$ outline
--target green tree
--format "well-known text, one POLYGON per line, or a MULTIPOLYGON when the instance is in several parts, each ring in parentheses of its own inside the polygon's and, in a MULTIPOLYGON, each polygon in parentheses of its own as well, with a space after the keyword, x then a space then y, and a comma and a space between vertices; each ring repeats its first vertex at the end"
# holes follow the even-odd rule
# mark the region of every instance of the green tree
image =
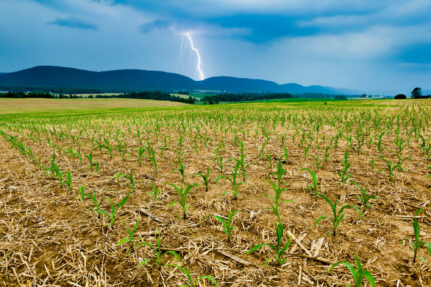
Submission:
POLYGON ((416 87, 416 89, 415 87, 411 93, 412 98, 421 98, 422 94, 422 91, 420 87, 416 87))

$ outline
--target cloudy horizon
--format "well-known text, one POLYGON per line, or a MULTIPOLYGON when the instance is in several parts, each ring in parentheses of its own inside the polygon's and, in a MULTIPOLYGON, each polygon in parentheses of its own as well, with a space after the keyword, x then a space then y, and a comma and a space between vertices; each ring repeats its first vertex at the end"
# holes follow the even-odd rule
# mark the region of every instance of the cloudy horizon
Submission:
POLYGON ((56 65, 98 71, 120 69, 134 69, 157 70, 182 74, 197 80, 201 77, 197 67, 197 55, 184 33, 189 32, 202 60, 201 67, 205 77, 228 76, 265 79, 281 83, 298 83, 302 85, 321 85, 373 93, 408 93, 416 86, 431 90, 431 0, 384 0, 380 1, 358 0, 339 1, 333 0, 314 1, 308 0, 270 0, 266 1, 250 0, 167 1, 108 0, 2 0, 0 4, 0 72, 11 72, 39 65, 56 65))

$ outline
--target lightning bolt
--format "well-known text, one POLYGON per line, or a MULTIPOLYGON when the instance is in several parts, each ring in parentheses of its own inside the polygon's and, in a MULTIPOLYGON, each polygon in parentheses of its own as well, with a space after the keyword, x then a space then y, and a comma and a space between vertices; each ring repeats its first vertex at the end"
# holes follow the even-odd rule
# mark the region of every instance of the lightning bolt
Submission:
POLYGON ((190 32, 186 32, 185 35, 188 39, 190 43, 191 48, 196 55, 197 57, 197 70, 199 74, 200 78, 200 80, 204 80, 205 76, 203 71, 201 67, 202 62, 201 59, 200 53, 198 49, 194 46, 194 43, 192 38, 190 32))

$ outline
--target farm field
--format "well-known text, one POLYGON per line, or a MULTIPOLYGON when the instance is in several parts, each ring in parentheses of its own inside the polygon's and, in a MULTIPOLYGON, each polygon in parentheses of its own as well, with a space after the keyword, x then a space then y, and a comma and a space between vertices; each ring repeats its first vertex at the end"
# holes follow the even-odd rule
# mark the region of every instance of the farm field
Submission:
POLYGON ((249 103, 207 106, 192 106, 166 102, 116 99, 54 100, 0 99, 0 282, 3 286, 182 286, 242 286, 355 286, 353 275, 343 263, 329 269, 336 262, 348 262, 356 268, 355 255, 365 271, 356 286, 369 286, 374 279, 376 286, 431 286, 431 100, 382 100, 249 103))
POLYGON ((148 100, 124 99, 43 99, 14 99, 0 98, 0 114, 38 113, 57 112, 59 113, 64 112, 75 112, 90 111, 88 110, 106 112, 110 109, 117 111, 122 111, 119 109, 147 108, 150 107, 166 107, 185 106, 181 103, 164 101, 148 100))

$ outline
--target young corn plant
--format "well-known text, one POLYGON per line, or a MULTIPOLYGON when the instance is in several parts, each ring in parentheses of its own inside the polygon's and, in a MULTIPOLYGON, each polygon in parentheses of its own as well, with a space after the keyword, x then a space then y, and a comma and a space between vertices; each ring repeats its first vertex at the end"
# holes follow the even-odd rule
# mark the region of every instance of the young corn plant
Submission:
POLYGON ((224 166, 227 162, 228 163, 234 159, 231 158, 227 160, 224 159, 223 156, 218 156, 216 160, 216 163, 220 170, 220 172, 222 175, 224 170, 224 166))
POLYGON ((188 284, 187 285, 183 285, 180 287, 197 287, 199 286, 199 282, 204 280, 206 279, 210 281, 215 285, 218 286, 217 282, 216 281, 212 276, 208 275, 201 276, 194 280, 193 279, 189 271, 186 269, 182 267, 177 265, 172 265, 182 271, 186 276, 188 280, 188 284))
POLYGON ((135 187, 136 187, 134 178, 134 174, 132 170, 130 174, 131 175, 123 174, 122 175, 123 177, 129 180, 129 185, 130 189, 132 192, 135 191, 135 187))
POLYGON ((312 183, 307 187, 306 191, 310 190, 315 194, 317 194, 319 192, 318 183, 318 179, 316 173, 310 169, 306 168, 303 168, 302 171, 308 171, 310 174, 312 181, 312 183))
POLYGON ((223 224, 222 225, 223 230, 227 236, 227 242, 230 242, 230 237, 231 233, 235 228, 236 227, 232 226, 232 220, 234 215, 240 211, 234 209, 234 210, 231 211, 226 220, 221 216, 219 215, 214 215, 214 218, 223 224))
POLYGON ((147 147, 148 157, 153 164, 154 172, 157 173, 158 169, 157 161, 156 159, 155 152, 151 145, 149 141, 147 143, 147 147))
POLYGON ((142 162, 144 157, 145 149, 144 147, 140 146, 138 149, 138 164, 140 168, 142 166, 142 162))
POLYGON ((245 182, 247 177, 246 170, 248 168, 249 164, 246 164, 245 161, 245 159, 244 144, 242 141, 240 142, 241 152, 240 159, 238 161, 240 165, 241 168, 243 181, 245 182))
MULTIPOLYGON (((267 181, 271 186, 274 192, 274 196, 270 196, 269 194, 265 194, 265 196, 269 198, 271 202, 271 204, 270 202, 271 208, 274 212, 278 219, 278 222, 281 223, 281 220, 279 212, 280 200, 282 193, 287 190, 286 189, 285 187, 282 187, 283 183, 283 177, 286 173, 287 171, 283 168, 282 163, 280 160, 277 165, 277 169, 276 172, 271 173, 278 179, 275 183, 268 181, 267 181)), ((291 200, 285 200, 281 202, 288 202, 291 200)))
POLYGON ((112 228, 114 226, 115 222, 115 217, 119 209, 127 202, 129 198, 131 193, 129 192, 126 197, 123 198, 117 205, 113 204, 111 200, 109 198, 108 200, 110 204, 111 208, 111 210, 112 211, 108 212, 104 210, 100 211, 101 214, 103 214, 108 217, 109 221, 110 221, 108 225, 112 228))
POLYGON ((85 193, 84 189, 85 188, 81 186, 79 189, 80 191, 80 196, 82 201, 84 201, 87 196, 93 203, 95 207, 94 210, 96 213, 98 218, 100 219, 100 214, 104 213, 104 212, 100 207, 101 204, 103 203, 104 199, 98 201, 95 195, 95 192, 91 193, 85 193))
MULTIPOLYGON (((315 193, 322 198, 330 205, 332 212, 332 216, 331 220, 333 228, 332 233, 329 234, 336 236, 337 227, 338 227, 340 223, 343 219, 345 215, 344 210, 350 208, 356 209, 359 213, 359 214, 362 219, 362 213, 358 207, 351 205, 343 205, 338 211, 337 209, 337 205, 338 201, 337 199, 333 202, 327 197, 325 195, 319 193, 315 193)), ((323 219, 330 217, 326 215, 322 215, 315 221, 314 226, 315 226, 320 223, 323 219)))
POLYGON ((349 169, 351 165, 348 161, 349 153, 348 149, 346 149, 344 158, 342 160, 343 165, 343 169, 342 170, 340 174, 339 172, 339 175, 341 178, 342 183, 345 184, 350 177, 352 175, 348 173, 348 169, 349 169))
POLYGON ((205 186, 205 191, 208 192, 209 188, 209 184, 217 178, 211 178, 210 175, 210 170, 211 169, 207 168, 206 173, 196 173, 196 175, 200 176, 202 179, 205 186))
POLYGON ((94 162, 93 159, 93 153, 92 151, 87 155, 84 156, 89 160, 89 167, 92 168, 94 167, 97 172, 99 169, 99 164, 98 162, 94 162))
POLYGON ((66 176, 66 181, 65 183, 69 190, 70 193, 72 190, 72 177, 70 171, 67 171, 66 176))
POLYGON ((139 219, 138 219, 132 229, 129 229, 128 225, 127 227, 126 225, 126 230, 129 236, 124 238, 118 242, 117 241, 117 245, 121 245, 127 243, 129 244, 131 253, 132 252, 136 250, 134 249, 139 246, 139 244, 135 244, 135 233, 137 228, 139 224, 139 219))
POLYGON ((414 252, 413 258, 413 262, 416 262, 416 257, 420 258, 423 262, 424 261, 426 260, 422 257, 417 255, 418 250, 425 246, 426 246, 431 257, 431 243, 429 243, 425 242, 420 239, 420 226, 417 218, 418 214, 424 209, 420 209, 415 212, 415 214, 413 220, 413 226, 415 237, 414 242, 410 239, 408 239, 412 248, 414 252))
POLYGON ((172 173, 175 173, 177 170, 180 174, 181 178, 181 183, 184 183, 185 173, 185 169, 182 162, 180 156, 177 163, 178 163, 178 168, 173 171, 172 173))
POLYGON ((231 193, 233 194, 233 198, 234 200, 238 199, 239 193, 239 189, 242 184, 246 182, 243 181, 239 182, 238 179, 239 172, 238 171, 240 166, 240 162, 238 161, 237 161, 232 171, 232 175, 233 176, 229 177, 223 175, 216 179, 218 180, 222 178, 226 179, 227 180, 231 183, 232 187, 232 190, 225 191, 223 194, 223 196, 224 196, 229 193, 231 193))
MULTIPOLYGON (((374 279, 372 275, 369 271, 362 268, 362 264, 360 263, 359 259, 355 253, 356 269, 354 266, 347 262, 343 262, 339 261, 333 264, 327 272, 331 272, 334 268, 340 264, 344 265, 348 268, 352 275, 354 280, 354 286, 357 287, 362 287, 364 278, 367 279, 371 286, 376 287, 374 279)), ((348 287, 352 286, 348 284, 347 284, 348 287)))
MULTIPOLYGON (((399 168, 398 164, 389 160, 382 156, 378 157, 383 160, 386 164, 386 168, 388 172, 390 182, 391 181, 393 180, 395 171, 399 168)), ((382 173, 383 169, 381 169, 377 171, 382 173)))
POLYGON ((265 265, 268 265, 271 261, 275 261, 275 263, 279 266, 283 265, 287 260, 287 258, 283 259, 282 260, 282 256, 285 254, 289 247, 292 241, 292 237, 289 238, 288 242, 283 245, 282 242, 284 230, 283 224, 279 222, 276 226, 276 243, 274 244, 271 243, 259 244, 251 248, 246 254, 247 255, 248 255, 256 251, 265 246, 269 246, 276 254, 277 255, 266 260, 265 265))
POLYGON ((147 192, 147 194, 150 194, 154 200, 155 201, 159 200, 158 199, 159 194, 163 191, 162 190, 155 187, 155 186, 150 180, 149 183, 152 189, 151 191, 147 192))
POLYGON ((140 263, 141 266, 146 264, 150 262, 153 262, 151 266, 151 267, 155 265, 159 268, 165 267, 169 264, 162 265, 162 260, 165 256, 166 255, 170 254, 171 255, 180 262, 181 262, 180 256, 174 251, 170 250, 166 251, 165 250, 161 248, 161 233, 159 229, 158 231, 157 244, 155 245, 152 244, 147 242, 143 242, 138 244, 140 246, 142 245, 150 247, 151 250, 155 253, 156 257, 152 258, 146 259, 140 263))
POLYGON ((361 187, 358 183, 354 182, 353 184, 355 184, 361 191, 361 195, 357 195, 357 196, 361 202, 362 208, 362 214, 365 214, 366 210, 374 205, 374 203, 369 203, 370 200, 373 199, 377 200, 379 196, 375 195, 368 195, 367 192, 368 192, 367 188, 365 188, 361 187))
POLYGON ((181 206, 183 210, 183 218, 184 220, 188 218, 187 217, 186 212, 189 207, 188 205, 187 207, 187 196, 192 188, 196 186, 198 186, 198 184, 188 185, 184 188, 183 184, 181 183, 180 187, 177 186, 171 183, 168 183, 168 185, 172 186, 178 193, 178 194, 180 197, 180 201, 175 200, 175 201, 170 204, 169 207, 173 206, 175 203, 179 203, 181 206))

